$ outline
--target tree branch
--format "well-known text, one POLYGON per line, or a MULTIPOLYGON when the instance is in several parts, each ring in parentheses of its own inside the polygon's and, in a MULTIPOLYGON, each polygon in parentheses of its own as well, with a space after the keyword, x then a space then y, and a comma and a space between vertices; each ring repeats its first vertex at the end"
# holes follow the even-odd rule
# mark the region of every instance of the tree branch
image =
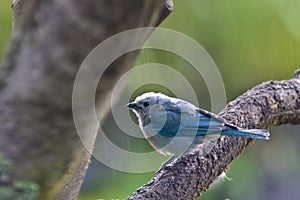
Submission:
MULTIPOLYGON (((191 199, 195 198, 208 189, 211 183, 223 172, 227 170, 231 162, 238 157, 247 146, 255 140, 243 137, 223 136, 217 140, 203 145, 202 148, 196 149, 192 152, 182 156, 171 163, 173 164, 161 168, 149 182, 130 195, 127 199, 191 199), (209 147, 213 148, 208 152, 203 155, 203 151, 209 147)), ((284 81, 270 81, 257 86, 247 92, 228 104, 224 110, 218 114, 229 122, 244 128, 267 128, 275 125, 288 124, 300 124, 300 70, 296 71, 293 79, 284 81)))
MULTIPOLYGON (((143 26, 154 26, 160 23, 172 10, 172 2, 160 0, 137 0, 133 1, 111 0, 15 0, 12 6, 15 14, 13 36, 11 47, 4 60, 1 67, 0 124, 0 152, 4 158, 0 160, 0 164, 11 163, 16 167, 10 170, 9 176, 3 180, 0 176, 0 186, 5 185, 7 199, 24 199, 24 195, 34 197, 37 191, 40 199, 75 199, 78 192, 90 159, 90 153, 97 133, 89 133, 90 149, 85 149, 77 135, 72 116, 72 89, 77 71, 86 55, 98 44, 109 37, 122 31, 143 26), (30 181, 31 194, 24 194, 27 190, 25 182, 22 182, 22 190, 15 185, 20 180, 30 181), (17 190, 18 194, 10 193, 17 190)), ((116 81, 130 66, 134 62, 137 51, 123 57, 118 62, 111 65, 109 69, 111 73, 104 74, 102 78, 107 81, 107 86, 97 91, 99 110, 105 115, 107 97, 116 81)), ((146 37, 137 37, 136 40, 141 44, 145 41, 146 37)), ((0 167, 0 175, 6 169, 0 167)))

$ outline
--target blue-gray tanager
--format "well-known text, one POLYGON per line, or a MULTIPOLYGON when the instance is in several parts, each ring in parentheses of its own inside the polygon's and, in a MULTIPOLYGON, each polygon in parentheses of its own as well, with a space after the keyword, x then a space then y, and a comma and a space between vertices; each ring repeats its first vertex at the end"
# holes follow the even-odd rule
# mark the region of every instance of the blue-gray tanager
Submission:
POLYGON ((159 152, 166 155, 177 155, 185 152, 191 147, 212 139, 217 138, 221 135, 228 135, 248 137, 268 140, 270 135, 267 130, 257 129, 243 129, 228 123, 222 118, 212 113, 198 108, 192 104, 183 100, 169 97, 163 94, 150 92, 151 93, 146 93, 136 98, 134 102, 127 104, 127 106, 134 111, 138 118, 139 125, 144 135, 152 146, 159 152))

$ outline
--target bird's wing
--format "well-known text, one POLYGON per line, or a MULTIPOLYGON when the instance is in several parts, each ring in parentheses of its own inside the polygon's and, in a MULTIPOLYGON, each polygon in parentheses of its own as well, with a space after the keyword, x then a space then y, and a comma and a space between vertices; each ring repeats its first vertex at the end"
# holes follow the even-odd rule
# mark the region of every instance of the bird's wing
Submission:
POLYGON ((267 130, 263 130, 253 129, 250 130, 242 129, 236 126, 226 122, 224 119, 214 114, 207 111, 200 109, 196 109, 196 115, 192 115, 187 113, 182 113, 178 112, 168 111, 164 113, 159 113, 155 115, 151 120, 151 125, 153 129, 157 131, 161 135, 167 137, 184 137, 193 138, 197 141, 202 138, 203 138, 207 135, 214 137, 220 135, 218 134, 241 136, 249 137, 259 139, 268 139, 269 134, 267 130))
POLYGON ((217 115, 214 114, 205 110, 197 108, 197 115, 196 120, 193 120, 193 119, 186 122, 185 121, 184 128, 187 129, 193 129, 198 130, 197 135, 201 135, 204 134, 217 132, 220 133, 221 131, 230 130, 228 129, 238 130, 238 127, 231 124, 225 122, 225 120, 217 115))
MULTIPOLYGON (((210 125, 208 128, 208 134, 213 133, 212 130, 216 128, 220 130, 216 133, 220 134, 222 132, 223 135, 230 135, 248 137, 258 139, 263 139, 268 140, 270 135, 268 131, 267 130, 259 129, 245 129, 239 128, 239 127, 232 124, 228 123, 222 118, 214 114, 204 110, 199 109, 198 111, 200 115, 200 124, 202 125, 205 121, 206 120, 210 119, 211 120, 210 125)), ((199 134, 198 132, 197 137, 199 134)))
POLYGON ((151 126, 154 130, 158 131, 158 133, 164 136, 171 137, 176 135, 180 127, 181 117, 181 112, 167 111, 166 112, 162 112, 153 114, 151 117, 151 126))
POLYGON ((206 127, 206 128, 216 126, 224 126, 225 122, 224 119, 212 113, 202 109, 198 109, 196 110, 198 115, 197 116, 199 120, 200 125, 206 127))
POLYGON ((222 131, 230 129, 237 129, 235 125, 227 124, 224 119, 210 112, 200 109, 196 109, 196 116, 191 116, 185 113, 176 112, 172 111, 167 111, 163 113, 157 113, 151 116, 151 125, 154 130, 158 131, 158 133, 164 136, 170 137, 177 136, 187 137, 204 136, 207 134, 220 134, 222 131))

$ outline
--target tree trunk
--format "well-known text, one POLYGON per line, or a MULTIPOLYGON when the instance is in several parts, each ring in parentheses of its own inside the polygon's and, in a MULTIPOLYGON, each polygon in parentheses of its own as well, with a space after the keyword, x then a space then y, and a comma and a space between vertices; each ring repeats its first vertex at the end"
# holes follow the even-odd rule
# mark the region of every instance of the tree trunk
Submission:
MULTIPOLYGON (((85 149, 77 135, 72 116, 72 90, 76 74, 82 61, 93 48, 107 38, 122 31, 143 26, 156 26, 167 16, 172 9, 172 2, 159 0, 138 0, 132 1, 110 0, 15 0, 12 6, 14 13, 14 19, 13 36, 11 46, 2 63, 0 83, 1 87, 0 106, 0 187, 0 197, 8 199, 62 199, 75 199, 77 195, 90 159, 90 155, 97 132, 92 132, 87 136, 90 142, 89 149, 85 149)), ((105 102, 114 82, 126 71, 135 60, 136 51, 121 58, 118 62, 111 65, 108 72, 103 77, 107 86, 97 90, 97 99, 101 117, 106 114, 105 102)), ((135 39, 141 44, 146 40, 145 36, 135 39)))

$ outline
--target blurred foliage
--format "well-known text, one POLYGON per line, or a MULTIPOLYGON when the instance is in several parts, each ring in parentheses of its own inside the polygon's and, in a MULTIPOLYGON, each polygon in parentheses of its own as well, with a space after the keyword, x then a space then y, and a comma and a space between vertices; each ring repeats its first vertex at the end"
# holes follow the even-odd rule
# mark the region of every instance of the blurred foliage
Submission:
POLYGON ((0 199, 4 199, 25 200, 33 200, 37 198, 38 193, 39 189, 38 185, 32 182, 28 181, 18 180, 14 180, 12 183, 11 179, 13 175, 13 171, 15 167, 13 162, 5 157, 0 151, 0 199))
POLYGON ((0 1, 0 59, 9 43, 10 39, 11 30, 12 24, 12 11, 10 7, 10 6, 12 2, 7 0, 2 0, 4 1, 0 1))
MULTIPOLYGON (((161 26, 181 32, 198 41, 206 50, 214 60, 222 76, 226 90, 227 101, 232 100, 247 90, 264 81, 273 80, 289 79, 300 65, 300 27, 299 23, 300 15, 300 1, 290 0, 283 1, 277 0, 263 0, 241 1, 235 0, 221 1, 213 0, 209 1, 199 0, 192 0, 186 1, 174 0, 174 10, 161 26)), ((233 181, 217 182, 205 193, 201 199, 243 199, 247 200, 258 199, 299 199, 300 192, 297 188, 300 180, 300 162, 299 158, 300 150, 297 144, 299 140, 299 128, 290 126, 271 129, 272 135, 270 142, 258 141, 247 149, 241 157, 232 164, 230 170, 227 174, 233 181)), ((108 168, 94 159, 88 171, 79 200, 108 199, 123 199, 137 188, 149 180, 153 176, 154 172, 142 174, 133 174, 121 172, 108 168)), ((173 54, 156 50, 143 50, 137 60, 136 65, 152 62, 165 64, 171 66, 188 78, 197 94, 198 99, 201 99, 200 106, 206 109, 210 109, 210 100, 206 86, 201 76, 195 73, 189 63, 173 54)), ((0 1, 0 56, 8 43, 11 27, 11 16, 10 1, 0 1)), ((134 96, 146 91, 161 91, 169 94, 173 93, 166 88, 155 85, 148 85, 136 91, 134 96)), ((146 149, 152 149, 145 141, 136 140, 131 142, 131 147, 142 146, 146 149)), ((108 126, 115 126, 112 121, 106 120, 108 126)), ((113 138, 118 138, 118 132, 114 132, 113 138)), ((115 141, 124 142, 123 138, 115 141)), ((161 75, 158 71, 156 75, 161 75)))

